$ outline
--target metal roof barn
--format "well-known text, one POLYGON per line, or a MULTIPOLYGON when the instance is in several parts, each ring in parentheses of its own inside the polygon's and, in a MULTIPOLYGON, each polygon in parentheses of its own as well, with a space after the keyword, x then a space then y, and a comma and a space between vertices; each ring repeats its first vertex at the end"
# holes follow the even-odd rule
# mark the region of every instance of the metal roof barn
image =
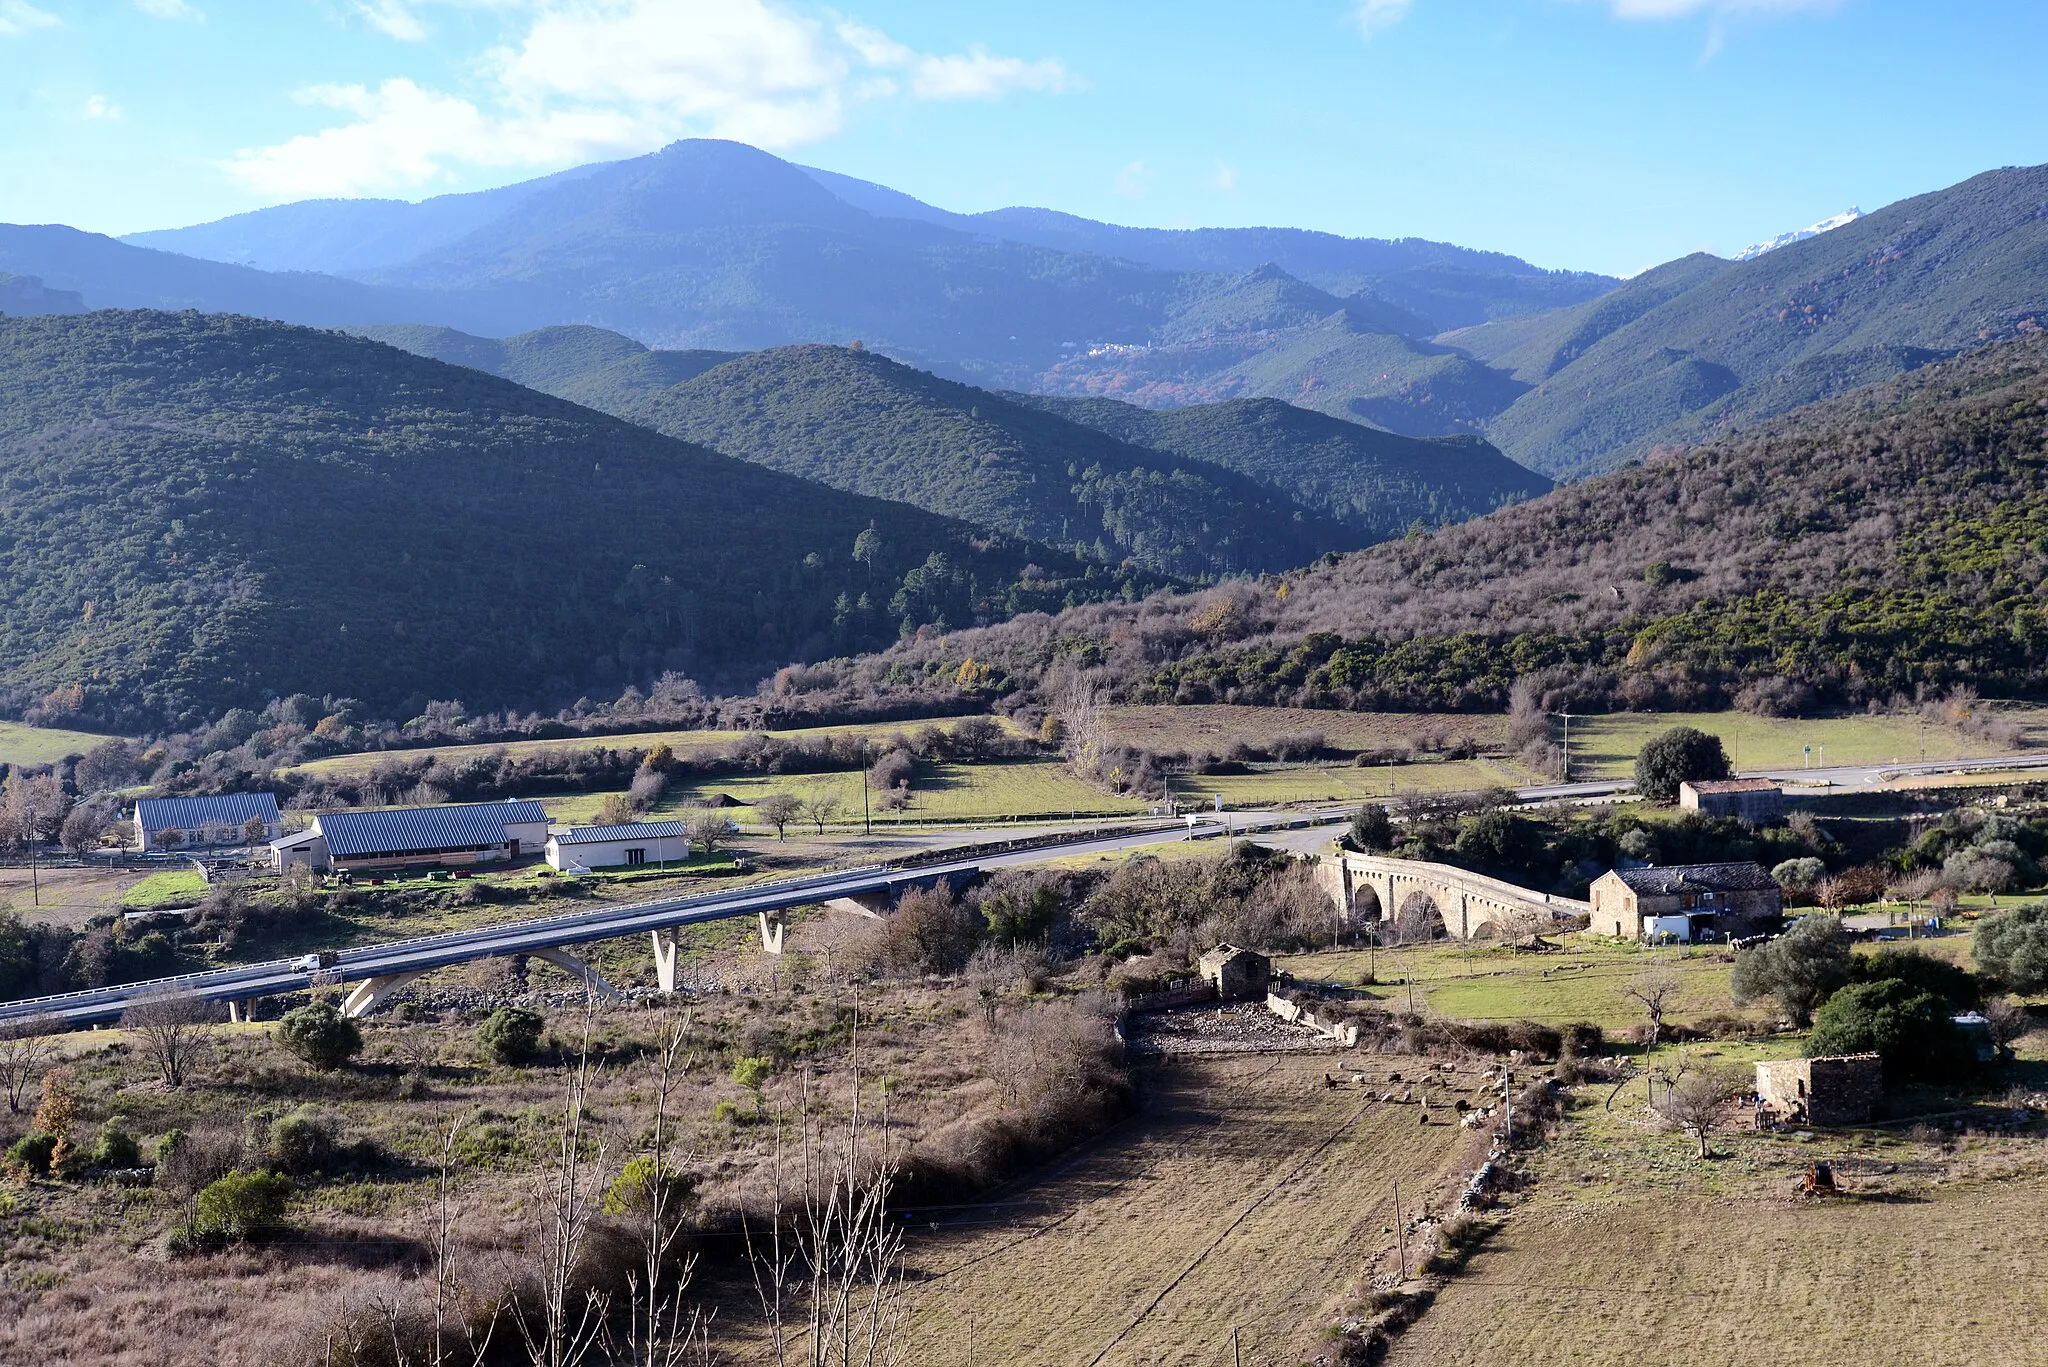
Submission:
POLYGON ((345 859, 481 848, 508 844, 507 824, 545 823, 549 818, 540 803, 528 801, 507 802, 322 814, 315 820, 333 858, 345 859))
POLYGON ((168 829, 186 831, 225 826, 241 826, 254 817, 273 827, 279 822, 279 813, 274 794, 261 792, 173 798, 139 799, 136 803, 136 821, 143 831, 153 832, 168 829))

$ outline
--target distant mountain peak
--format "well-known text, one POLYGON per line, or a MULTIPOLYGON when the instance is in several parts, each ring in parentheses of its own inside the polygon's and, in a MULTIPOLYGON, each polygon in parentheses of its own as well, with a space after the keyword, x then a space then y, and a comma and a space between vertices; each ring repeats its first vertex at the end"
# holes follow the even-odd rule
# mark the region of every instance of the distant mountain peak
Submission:
POLYGON ((1751 260, 1773 251, 1820 235, 1853 222, 1864 216, 1859 208, 1851 207, 1847 211, 1798 230, 1781 234, 1769 240, 1752 245, 1735 254, 1736 261, 1751 260))

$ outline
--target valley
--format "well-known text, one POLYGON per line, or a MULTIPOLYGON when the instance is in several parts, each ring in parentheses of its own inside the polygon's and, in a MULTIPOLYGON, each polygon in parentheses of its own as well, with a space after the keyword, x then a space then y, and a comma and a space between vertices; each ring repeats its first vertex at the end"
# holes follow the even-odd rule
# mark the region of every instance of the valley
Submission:
POLYGON ((1423 1364, 2034 1363, 2044 1294, 2031 1230, 2048 1199, 2048 181, 2025 100, 2048 18, 2002 0, 1926 25, 1897 4, 1345 5, 1316 14, 665 3, 284 6, 0 0, 0 50, 24 75, 2 127, 0 384, 0 1367, 1419 1367, 1423 1364))

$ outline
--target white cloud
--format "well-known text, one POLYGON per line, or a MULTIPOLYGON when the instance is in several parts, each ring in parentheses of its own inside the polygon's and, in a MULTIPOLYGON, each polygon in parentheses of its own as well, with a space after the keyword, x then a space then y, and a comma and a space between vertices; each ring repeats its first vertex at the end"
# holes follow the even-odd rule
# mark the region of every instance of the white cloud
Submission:
MULTIPOLYGON (((303 98, 348 114, 350 121, 272 146, 243 150, 226 167, 251 187, 272 195, 354 194, 426 185, 454 166, 538 166, 646 151, 678 137, 706 134, 781 149, 838 134, 853 104, 902 98, 924 101, 987 100, 1016 91, 1064 91, 1072 80, 1060 62, 1002 57, 977 46, 956 54, 926 54, 852 21, 832 24, 773 0, 538 0, 521 34, 486 54, 478 67, 484 89, 474 98, 440 93, 407 80, 312 89, 303 98)), ((366 19, 395 38, 423 37, 415 0, 357 0, 366 19)))
POLYGON ((122 119, 124 111, 121 107, 108 101, 104 96, 95 94, 87 100, 84 110, 85 118, 112 121, 122 119))
POLYGON ((1235 169, 1226 164, 1219 163, 1214 174, 1213 183, 1216 189, 1227 192, 1234 190, 1236 183, 1235 169))
POLYGON ((357 0, 356 9, 373 28, 396 40, 410 42, 423 41, 427 36, 425 26, 406 0, 357 0))
POLYGON ((169 20, 202 20, 204 14, 186 0, 133 0, 135 8, 148 16, 169 20))
POLYGON ((1605 0, 1617 18, 1636 20, 1665 20, 1701 14, 1722 18, 1743 15, 1768 16, 1803 12, 1824 13, 1838 8, 1839 0, 1605 0))
POLYGON ((1119 173, 1115 185, 1116 192, 1121 195, 1134 198, 1142 197, 1148 192, 1153 176, 1142 160, 1134 160, 1123 167, 1119 173))
POLYGON ((57 26, 60 21, 55 15, 31 5, 24 0, 0 0, 0 38, 20 37, 38 29, 57 26))
POLYGON ((1411 0, 1353 0, 1352 21, 1363 37, 1369 40, 1376 34, 1396 24, 1405 17, 1411 6, 1411 0))

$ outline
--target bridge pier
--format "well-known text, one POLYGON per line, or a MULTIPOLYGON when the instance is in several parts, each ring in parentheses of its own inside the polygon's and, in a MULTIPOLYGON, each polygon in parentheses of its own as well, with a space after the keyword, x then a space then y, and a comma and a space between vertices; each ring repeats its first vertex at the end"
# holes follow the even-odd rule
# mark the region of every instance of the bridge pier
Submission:
POLYGON ((376 976, 359 982, 345 999, 341 1009, 343 1016, 358 1018, 368 1015, 392 995, 428 973, 430 969, 420 969, 376 976))
POLYGON ((585 962, 558 948, 543 948, 529 951, 531 957, 547 962, 582 980, 590 991, 604 1000, 613 1001, 623 1000, 623 995, 602 978, 585 962))
POLYGON ((672 993, 677 990, 677 942, 672 932, 665 936, 661 930, 652 930, 650 934, 655 962, 658 987, 662 993, 672 993))
POLYGON ((787 924, 782 912, 778 911, 773 913, 765 912, 757 913, 764 952, 779 956, 783 951, 784 936, 787 924))
POLYGON ((229 1011, 229 1021, 236 1024, 251 1023, 256 1019, 254 1015, 257 999, 253 998, 240 1001, 232 1000, 227 1003, 229 1011))

